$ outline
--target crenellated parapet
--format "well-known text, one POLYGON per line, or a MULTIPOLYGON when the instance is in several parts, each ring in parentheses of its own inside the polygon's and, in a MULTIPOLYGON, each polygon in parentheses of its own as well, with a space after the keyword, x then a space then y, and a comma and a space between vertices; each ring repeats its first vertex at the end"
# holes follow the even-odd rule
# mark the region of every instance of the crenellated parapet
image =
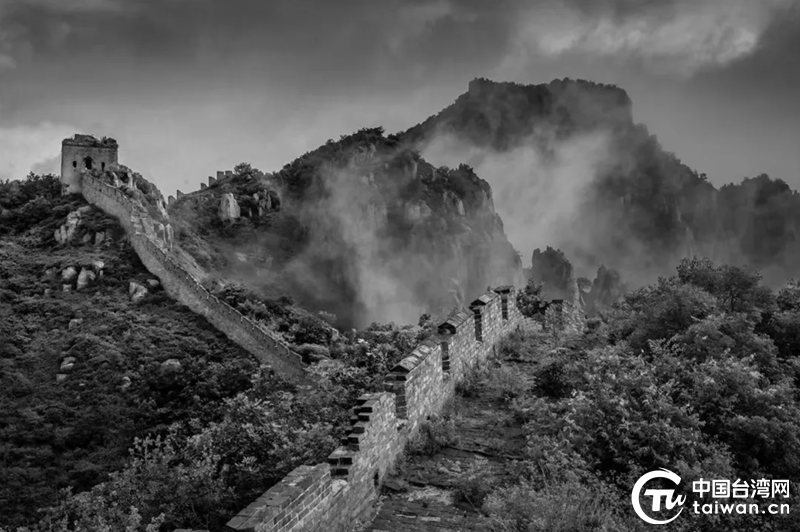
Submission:
POLYGON ((158 277, 168 294, 197 313, 204 316, 211 324, 249 352, 262 363, 268 364, 281 374, 297 381, 305 381, 307 373, 301 357, 270 332, 206 290, 173 256, 174 232, 172 225, 154 221, 147 213, 143 206, 121 189, 111 186, 85 172, 82 176, 82 193, 87 201, 119 219, 141 261, 150 272, 158 277))
POLYGON ((299 467, 227 523, 228 529, 240 531, 283 532, 345 532, 357 519, 367 517, 379 494, 380 486, 391 466, 403 452, 407 443, 431 416, 441 411, 446 401, 454 396, 456 383, 464 378, 470 368, 491 356, 501 338, 526 322, 516 306, 516 295, 513 287, 505 286, 488 291, 473 302, 468 309, 456 309, 450 317, 439 325, 435 336, 418 346, 385 376, 384 392, 363 395, 354 409, 349 432, 338 449, 329 456, 327 463, 299 467))

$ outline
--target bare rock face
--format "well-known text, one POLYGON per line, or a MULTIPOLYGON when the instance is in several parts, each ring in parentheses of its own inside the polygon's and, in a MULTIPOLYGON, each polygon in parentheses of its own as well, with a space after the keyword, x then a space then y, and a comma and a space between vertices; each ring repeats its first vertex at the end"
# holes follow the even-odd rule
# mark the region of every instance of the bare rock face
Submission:
POLYGON ((224 193, 220 199, 219 214, 220 221, 237 220, 241 215, 241 210, 239 205, 232 193, 224 193))
POLYGON ((85 288, 92 282, 96 279, 96 274, 90 269, 85 267, 82 268, 77 280, 77 289, 80 290, 85 288))
POLYGON ((165 241, 168 247, 171 249, 173 245, 174 239, 174 232, 173 228, 171 224, 167 224, 165 227, 165 241))
POLYGON ((67 244, 73 237, 78 227, 80 226, 82 213, 80 209, 68 214, 66 222, 57 229, 55 230, 54 237, 59 244, 67 244))
POLYGON ((534 250, 532 257, 532 264, 531 275, 534 281, 543 284, 542 296, 546 300, 559 299, 573 301, 577 299, 577 284, 574 276, 573 267, 562 251, 554 249, 548 246, 544 252, 539 249, 534 250))
POLYGON ((131 281, 129 285, 129 297, 132 302, 137 302, 144 298, 148 293, 147 288, 137 282, 131 281))
POLYGON ((592 283, 591 289, 586 297, 586 315, 592 316, 609 307, 623 296, 625 292, 625 287, 621 280, 620 274, 614 270, 606 269, 603 265, 598 269, 596 277, 592 283))
POLYGON ((161 240, 165 240, 165 225, 159 222, 155 222, 153 226, 155 235, 157 239, 161 240))
POLYGON ((447 189, 444 193, 444 202, 447 209, 461 216, 465 216, 465 211, 464 207, 463 202, 455 193, 447 189))
POLYGON ((163 199, 158 199, 155 203, 158 214, 163 218, 161 219, 169 220, 169 215, 167 211, 165 201, 164 203, 163 199))

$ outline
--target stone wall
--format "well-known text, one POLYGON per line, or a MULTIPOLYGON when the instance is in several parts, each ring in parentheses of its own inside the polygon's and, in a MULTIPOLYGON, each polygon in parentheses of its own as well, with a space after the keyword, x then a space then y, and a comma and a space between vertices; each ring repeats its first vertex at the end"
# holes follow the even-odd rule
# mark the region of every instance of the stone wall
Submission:
POLYGON ((92 161, 93 168, 102 170, 118 163, 118 149, 116 142, 104 143, 98 141, 92 137, 78 134, 75 138, 65 139, 62 143, 61 168, 61 180, 65 193, 81 193, 81 173, 85 166, 85 160, 88 156, 92 161))
POLYGON ((579 333, 584 330, 586 322, 585 314, 582 308, 569 301, 559 300, 552 300, 547 306, 544 315, 544 322, 543 327, 545 332, 556 332, 579 333))
POLYGON ((355 408, 351 430, 341 446, 329 456, 328 463, 300 467, 229 521, 228 529, 240 531, 281 532, 343 532, 350 529, 357 521, 369 519, 383 479, 421 424, 440 411, 445 402, 454 395, 456 382, 462 378, 471 366, 487 358, 504 335, 521 325, 525 321, 516 306, 515 293, 513 287, 499 287, 486 293, 472 303, 469 309, 460 309, 439 326, 437 335, 419 346, 385 377, 385 392, 363 395, 355 408))
POLYGON ((301 357, 273 335, 203 288, 195 278, 170 256, 170 241, 157 238, 146 227, 153 227, 154 223, 141 206, 121 190, 111 186, 87 174, 82 174, 82 192, 86 200, 109 214, 118 218, 130 238, 131 244, 142 262, 151 273, 158 277, 168 294, 197 313, 204 316, 211 324, 249 352, 261 362, 267 364, 283 375, 296 380, 305 380, 307 374, 301 357))

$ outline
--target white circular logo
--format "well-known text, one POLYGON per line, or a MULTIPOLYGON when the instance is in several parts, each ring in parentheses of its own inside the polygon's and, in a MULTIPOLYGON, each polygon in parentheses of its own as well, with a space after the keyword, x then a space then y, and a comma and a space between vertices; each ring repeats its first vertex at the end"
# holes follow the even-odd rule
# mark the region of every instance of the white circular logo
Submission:
MULTIPOLYGON (((659 520, 653 519, 644 513, 640 505, 640 493, 645 484, 651 480, 658 478, 664 478, 671 481, 677 486, 681 480, 678 475, 662 467, 660 471, 654 471, 647 473, 640 478, 635 484, 632 491, 631 500, 634 510, 641 519, 650 524, 666 524, 674 520, 683 511, 681 507, 677 514, 670 518, 665 520, 659 520)), ((682 506, 686 500, 686 496, 680 496, 674 497, 674 489, 647 489, 643 495, 653 497, 652 512, 660 512, 663 498, 665 509, 670 510, 676 506, 682 506)))

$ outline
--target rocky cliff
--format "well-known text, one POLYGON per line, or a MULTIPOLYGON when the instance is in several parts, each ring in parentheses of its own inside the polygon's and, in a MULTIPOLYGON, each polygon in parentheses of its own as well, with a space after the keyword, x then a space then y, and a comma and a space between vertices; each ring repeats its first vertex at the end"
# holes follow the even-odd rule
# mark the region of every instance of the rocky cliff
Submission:
MULTIPOLYGON (((260 285, 266 291, 282 291, 306 307, 336 314, 340 326, 363 326, 375 321, 416 322, 423 312, 443 313, 458 304, 464 304, 491 284, 524 284, 520 258, 505 236, 502 221, 495 211, 491 187, 469 167, 435 168, 414 151, 403 148, 398 139, 377 128, 362 130, 300 157, 272 176, 248 169, 256 178, 272 184, 277 206, 265 218, 242 218, 225 226, 220 217, 208 216, 183 227, 186 238, 198 240, 211 268, 230 279, 246 278, 249 285, 260 285)), ((211 187, 180 199, 169 210, 179 220, 191 215, 183 205, 216 205, 222 218, 229 221, 237 208, 231 206, 231 197, 215 197, 211 187)), ((245 196, 242 189, 247 179, 229 187, 234 200, 245 196)))
MULTIPOLYGON (((702 175, 682 164, 674 154, 665 151, 646 127, 633 121, 631 100, 622 88, 581 80, 559 79, 543 85, 523 85, 478 79, 450 106, 400 135, 401 140, 438 164, 437 156, 467 160, 503 199, 501 209, 514 245, 526 249, 551 245, 563 250, 576 266, 578 275, 592 275, 602 264, 621 272, 624 278, 637 284, 670 272, 681 257, 697 253, 721 261, 731 261, 766 270, 765 275, 781 282, 800 265, 796 236, 800 227, 800 198, 782 181, 761 176, 717 190, 702 175), (537 235, 536 242, 525 242, 527 234, 537 235)), ((721 176, 733 180, 740 176, 721 176)))

